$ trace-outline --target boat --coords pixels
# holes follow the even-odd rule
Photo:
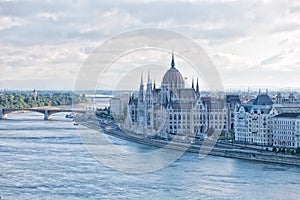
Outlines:
[[[64,117],[68,119],[73,119],[74,117],[73,113],[69,113],[71,114],[68,114]]]

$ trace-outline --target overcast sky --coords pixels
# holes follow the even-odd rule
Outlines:
[[[76,78],[82,64],[89,55],[93,49],[109,38],[122,32],[138,28],[151,27],[164,28],[177,31],[195,40],[208,54],[218,69],[224,84],[225,88],[269,87],[274,88],[300,88],[300,1],[294,0],[239,0],[171,1],[147,1],[131,0],[123,1],[65,0],[50,1],[0,0],[0,89],[72,89]],[[169,56],[165,63],[169,64]]]

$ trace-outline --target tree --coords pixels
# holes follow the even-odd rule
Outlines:
[[[45,94],[39,94],[38,98],[34,99],[34,98],[31,94],[17,93],[9,93],[1,94],[0,97],[0,106],[4,108],[29,108],[39,106],[46,106],[67,105],[71,105],[72,104],[72,96],[74,101],[73,102],[75,104],[87,102],[87,98],[74,94],[67,92],[69,93],[63,93]]]
[[[295,155],[295,150],[291,150],[291,154],[294,155]]]
[[[286,151],[286,149],[282,148],[282,152],[285,153]]]
[[[296,152],[296,154],[300,154],[300,147],[297,147]]]

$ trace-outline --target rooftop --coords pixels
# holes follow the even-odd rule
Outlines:
[[[300,113],[284,113],[280,114],[274,117],[277,118],[295,118],[300,119]]]
[[[264,94],[259,94],[253,102],[253,105],[273,105],[273,103],[270,97],[268,96],[270,95]]]

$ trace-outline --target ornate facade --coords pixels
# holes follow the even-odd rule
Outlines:
[[[272,117],[278,114],[276,109],[274,108],[273,103],[269,96],[266,94],[259,94],[252,104],[242,105],[237,108],[235,114],[235,122],[234,126],[235,132],[235,140],[238,141],[256,145],[271,146],[273,145],[272,121]]]
[[[160,88],[156,88],[155,83],[151,83],[150,75],[148,73],[148,81],[146,85],[146,90],[145,90],[142,76],[137,97],[133,95],[130,97],[128,107],[127,128],[137,133],[144,134],[153,134],[165,138],[175,138],[181,140],[191,140],[195,138],[202,138],[207,133],[209,121],[209,118],[207,106],[202,101],[200,97],[199,83],[197,78],[196,87],[194,87],[194,80],[191,88],[185,88],[184,80],[179,70],[175,68],[174,54],[172,54],[171,68],[165,73]]]
[[[274,142],[274,147],[292,148],[296,149],[296,148],[300,147],[300,113],[283,113],[274,117],[272,121],[273,126]]]

